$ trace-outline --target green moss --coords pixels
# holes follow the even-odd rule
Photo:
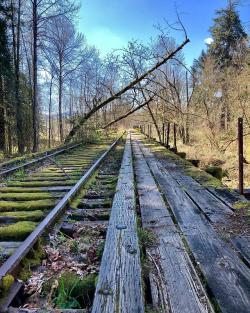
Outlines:
[[[41,240],[42,239],[38,239],[34,246],[27,255],[21,262],[21,269],[17,277],[23,281],[27,281],[32,275],[32,268],[39,266],[41,263],[42,258],[44,258],[45,254],[45,253],[42,247]]]
[[[144,229],[140,227],[138,227],[137,230],[138,237],[140,246],[143,247],[151,247],[156,245],[157,243],[157,239],[154,233],[148,230]]]
[[[186,157],[186,153],[184,152],[177,152],[176,154],[183,159],[187,158]]]
[[[72,240],[70,243],[70,252],[74,253],[72,254],[77,254],[79,251],[79,245],[77,241],[76,240]]]
[[[8,211],[12,210],[13,211],[22,211],[26,210],[28,211],[36,209],[49,209],[54,207],[56,203],[54,200],[48,200],[50,199],[46,200],[22,201],[24,202],[20,201],[16,202],[12,201],[0,201],[0,212]]]
[[[80,203],[82,199],[86,194],[88,190],[89,189],[95,185],[96,179],[96,178],[98,171],[95,171],[92,175],[84,185],[78,193],[78,196],[72,201],[71,206],[73,208],[77,208]]]
[[[102,241],[98,246],[96,250],[96,256],[97,256],[99,260],[101,260],[104,250],[105,245],[105,241]]]
[[[59,279],[59,284],[57,292],[55,297],[54,302],[57,308],[63,309],[76,308],[86,307],[90,307],[92,300],[94,296],[95,288],[96,274],[91,274],[86,276],[82,279],[74,273],[69,272],[65,272]]]
[[[29,193],[36,192],[34,193],[39,192],[43,192],[43,190],[39,188],[30,188],[14,187],[4,187],[2,188],[1,189],[1,193],[13,193],[11,192],[16,193],[25,193],[27,192]]]
[[[205,171],[214,177],[220,180],[222,180],[223,176],[223,171],[221,167],[217,166],[210,166],[212,167],[208,167],[204,169]]]
[[[185,168],[184,170],[187,175],[189,175],[196,180],[202,185],[205,187],[222,188],[222,184],[221,181],[204,171],[201,170],[195,167],[188,167],[190,168]]]
[[[5,240],[14,240],[18,241],[23,240],[33,231],[37,224],[37,223],[29,221],[21,221],[16,223],[5,226],[2,226],[0,229],[0,240],[4,241]]]
[[[234,203],[233,206],[234,209],[239,209],[237,210],[244,209],[249,209],[250,207],[250,202],[248,201],[238,201]]]
[[[12,275],[8,274],[4,276],[1,281],[0,286],[0,295],[1,297],[5,296],[14,282],[14,277]]]
[[[25,182],[12,181],[8,182],[8,186],[19,187],[39,187],[56,186],[68,186],[73,185],[78,181],[76,180],[68,180],[64,181],[54,181],[56,182],[50,181],[43,181]]]
[[[49,193],[44,192],[34,193],[36,192],[30,193],[26,193],[22,192],[24,193],[0,193],[0,199],[5,200],[33,200],[48,199],[52,199],[53,197],[53,195]]]
[[[143,140],[144,144],[154,152],[157,157],[165,159],[178,165],[184,170],[185,174],[190,176],[196,180],[202,185],[206,187],[220,188],[223,186],[222,185],[221,181],[209,174],[192,165],[191,163],[184,159],[180,158],[180,157],[164,147],[163,147],[157,143],[145,138]]]
[[[40,210],[37,210],[33,211],[27,211],[9,212],[2,212],[0,213],[0,217],[9,217],[14,220],[21,221],[28,221],[26,220],[33,221],[37,221],[41,220],[44,216],[44,212],[43,212]]]

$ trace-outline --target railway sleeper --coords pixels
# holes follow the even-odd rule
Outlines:
[[[96,208],[84,210],[79,208],[80,201],[102,201],[106,199],[112,200],[115,190],[96,182],[98,179],[98,173],[104,169],[108,168],[114,175],[118,175],[122,153],[122,146],[119,146],[107,159],[101,167],[79,193],[77,199],[73,200],[72,205],[67,211],[63,218],[63,222],[59,224],[59,231],[55,229],[45,241],[43,248],[48,255],[40,266],[31,267],[33,274],[27,282],[20,289],[18,294],[9,305],[8,312],[29,312],[28,308],[20,308],[26,303],[31,308],[38,294],[33,292],[29,293],[27,288],[31,288],[33,278],[34,282],[41,275],[46,275],[46,265],[50,279],[45,282],[42,288],[39,292],[40,300],[40,309],[33,309],[33,312],[59,312],[68,312],[72,313],[85,312],[89,312],[93,300],[97,278],[97,274],[103,251],[110,210],[110,208],[100,209]],[[68,307],[73,304],[74,308],[62,309],[60,297],[62,294],[62,287],[65,291],[75,289],[70,296],[66,291],[68,299],[63,299],[68,303]],[[50,305],[57,307],[57,311],[51,308],[46,308],[44,305],[46,301],[44,297],[45,294],[50,297]],[[53,278],[57,281],[58,285],[54,290]],[[50,270],[53,266],[55,272],[52,278]],[[63,261],[63,257],[70,258],[69,263]],[[57,251],[60,252],[56,257]],[[78,305],[82,307],[78,309]],[[117,169],[114,172],[113,168]],[[55,269],[58,265],[58,270]]]

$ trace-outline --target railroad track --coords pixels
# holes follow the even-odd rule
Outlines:
[[[6,170],[3,175],[14,173],[12,176],[8,176],[2,181],[0,191],[0,254],[1,258],[0,262],[1,266],[0,273],[1,278],[9,272],[12,271],[21,258],[25,255],[37,238],[53,221],[60,212],[66,206],[73,195],[77,193],[80,187],[101,163],[117,143],[118,139],[110,146],[105,143],[98,145],[84,145],[77,144],[49,155],[49,161],[48,156],[39,158],[10,169]],[[26,172],[24,170],[32,165],[32,171]],[[48,164],[40,164],[46,160]],[[34,170],[34,164],[39,168]],[[26,236],[32,233],[32,238]],[[28,238],[23,242],[24,238]]]
[[[56,229],[60,233],[54,236],[57,237],[62,234],[72,242],[72,236],[82,228],[82,232],[99,226],[101,236],[94,236],[95,241],[99,242],[101,247],[102,241],[102,237],[106,230],[112,199],[115,189],[118,174],[120,166],[120,161],[122,154],[122,144],[112,152],[120,139],[117,139],[107,150],[107,146],[100,147],[95,146],[95,149],[90,151],[90,147],[88,147],[88,159],[87,166],[88,168],[72,188],[67,186],[67,190],[71,188],[66,194],[49,213],[45,218],[34,230],[0,268],[0,274],[2,277],[11,277],[6,273],[12,273],[19,263],[21,264],[18,269],[18,273],[17,278],[21,278],[25,280],[31,275],[30,267],[34,260],[30,255],[39,249],[37,242],[33,250],[32,247],[40,236],[53,222],[58,216],[60,212],[68,206],[67,214],[60,218],[60,224]],[[10,304],[17,294],[22,288],[23,284],[16,280],[1,305],[1,310],[7,310]],[[92,153],[95,157],[102,152],[101,156],[93,163],[93,157],[89,157]],[[46,167],[46,173],[54,172],[55,167],[49,168]],[[99,169],[96,173],[97,168],[104,162],[106,164]],[[87,187],[82,188],[87,181]],[[60,165],[64,164],[60,158]],[[75,239],[73,246],[78,242]],[[65,248],[66,250],[68,245],[66,241]],[[68,154],[67,160],[71,159]],[[66,164],[67,168],[64,170],[70,170]],[[77,162],[73,162],[75,167]],[[72,250],[66,252],[73,252],[74,248]],[[77,158],[79,157],[77,149]],[[74,152],[72,157],[75,158]],[[79,171],[78,165],[77,170]]]
[[[73,191],[67,212],[60,218],[47,237],[32,250],[22,262],[21,277],[30,276],[25,284],[16,281],[11,288],[16,290],[7,292],[5,307],[9,313],[55,313],[59,312],[76,313],[142,313],[146,312],[175,313],[248,313],[250,305],[250,274],[249,265],[232,245],[225,240],[215,227],[217,222],[234,213],[226,202],[184,174],[180,166],[171,159],[162,160],[157,157],[144,142],[140,135],[133,133],[127,137],[125,145],[121,143],[107,157],[94,175],[85,176],[80,192],[75,196]],[[41,257],[42,264],[29,268],[36,257],[36,253]]]

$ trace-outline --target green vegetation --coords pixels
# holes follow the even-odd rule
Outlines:
[[[40,210],[35,210],[33,211],[26,211],[8,212],[0,212],[0,217],[9,217],[14,220],[19,221],[37,221],[41,220],[44,216],[44,212]]]
[[[223,169],[221,167],[217,166],[210,166],[212,167],[208,167],[204,169],[205,171],[214,177],[220,180],[222,180],[223,176]]]
[[[8,182],[8,186],[19,187],[39,187],[56,186],[68,186],[73,185],[78,181],[76,180],[68,180],[64,181],[54,181],[56,182],[50,181],[38,181],[24,182],[12,181]]]
[[[44,192],[36,193],[35,192],[29,193],[4,193],[0,192],[0,199],[5,200],[32,200],[49,199],[53,199],[53,195],[49,193]]]
[[[64,309],[69,309],[86,307],[90,307],[94,295],[95,289],[95,284],[97,275],[91,274],[86,276],[82,279],[74,273],[69,272],[65,272],[59,279],[59,284],[54,301],[57,308]]]
[[[22,280],[23,281],[27,281],[32,274],[32,268],[33,268],[40,265],[41,263],[42,258],[44,258],[45,254],[44,249],[43,251],[41,239],[38,239],[34,246],[27,255],[21,262],[21,269],[19,273],[18,274],[18,278]]]
[[[223,186],[222,185],[221,181],[204,171],[196,167],[191,163],[186,160],[181,158],[177,155],[172,152],[154,141],[144,138],[144,142],[146,146],[148,146],[155,155],[160,158],[165,158],[170,161],[178,165],[183,169],[186,174],[190,176],[196,180],[202,185],[205,187],[221,188]]]
[[[13,211],[23,211],[27,210],[28,211],[36,209],[49,209],[54,207],[56,203],[54,200],[48,200],[50,199],[46,200],[26,201],[20,202],[22,201],[17,202],[7,201],[0,201],[0,212],[8,211],[12,210]]]
[[[72,240],[70,243],[70,250],[73,254],[77,254],[79,251],[79,245],[77,241],[76,240]]]
[[[184,152],[177,152],[176,154],[183,159],[187,158],[186,157],[186,153]]]
[[[96,254],[99,260],[101,260],[104,250],[105,246],[105,241],[102,241],[98,246],[96,250]]]
[[[243,209],[250,209],[250,202],[248,201],[238,201],[233,204],[233,208],[238,210]]]
[[[138,226],[137,231],[139,242],[140,247],[151,247],[156,245],[157,243],[157,239],[155,235],[152,231],[139,227]]]
[[[0,286],[0,297],[1,297],[5,296],[14,282],[14,277],[12,275],[8,274],[4,276],[1,281]]]
[[[30,221],[21,221],[16,223],[0,227],[0,240],[4,241],[5,240],[14,240],[18,241],[23,240],[33,231],[37,224],[37,223]]]

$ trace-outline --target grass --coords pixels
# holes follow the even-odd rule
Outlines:
[[[57,308],[62,309],[74,309],[86,307],[90,307],[94,295],[96,279],[97,275],[93,274],[89,274],[82,279],[74,273],[69,272],[65,272],[59,279],[59,284],[54,301]]]
[[[37,209],[49,209],[54,207],[56,203],[55,201],[51,200],[47,199],[49,200],[23,201],[25,202],[0,201],[0,212],[13,211],[29,211]]]
[[[140,247],[146,247],[144,248],[155,246],[157,243],[157,239],[154,233],[146,229],[139,227],[138,226],[137,231],[139,242]]]
[[[0,217],[9,217],[14,220],[19,221],[40,221],[44,216],[44,212],[43,212],[40,210],[36,210],[34,211],[24,211],[12,212],[14,211],[8,212],[0,212]]]
[[[0,240],[4,241],[5,240],[14,240],[18,241],[23,240],[34,230],[37,225],[37,223],[30,221],[21,221],[16,223],[5,226],[0,227]]]

